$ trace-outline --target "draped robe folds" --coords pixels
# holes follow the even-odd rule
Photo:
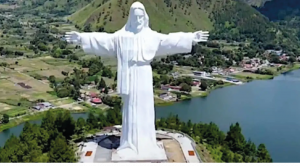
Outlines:
[[[152,69],[150,63],[155,56],[170,55],[180,53],[189,53],[192,48],[193,33],[186,33],[182,32],[166,34],[161,34],[151,30],[152,29],[144,29],[142,32],[135,34],[125,31],[118,31],[114,34],[102,33],[80,33],[83,50],[87,53],[103,56],[116,56],[118,61],[118,66],[117,89],[123,100],[122,117],[122,132],[120,146],[118,149],[119,156],[129,159],[140,158],[154,158],[158,151],[158,147],[156,142],[155,121],[154,98],[153,90]]]

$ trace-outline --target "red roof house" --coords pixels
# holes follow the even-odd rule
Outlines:
[[[102,102],[103,101],[99,98],[93,98],[91,101],[92,103],[97,104],[101,104]]]

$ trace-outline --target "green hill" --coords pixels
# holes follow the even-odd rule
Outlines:
[[[170,1],[156,0],[140,0],[145,5],[148,15],[149,13],[151,27],[154,29],[163,31],[167,32],[174,31],[181,29],[181,30],[192,31],[198,29],[212,30],[213,25],[208,16],[209,12],[199,9],[199,5],[195,1],[191,1],[188,3],[182,3],[177,0]],[[114,31],[121,28],[126,22],[130,6],[134,1],[132,0],[94,0],[90,4],[73,14],[69,19],[80,27],[90,24],[92,25],[92,29],[99,29],[99,27],[104,26],[106,30]]]
[[[276,45],[284,45],[284,47],[297,47],[298,43],[297,38],[291,36],[275,24],[271,22],[252,7],[239,0],[166,0],[139,0],[144,4],[148,14],[149,14],[151,27],[155,30],[164,32],[181,31],[210,30],[212,39],[242,42],[248,42],[253,41],[257,43],[262,43]],[[135,0],[95,0],[76,12],[69,17],[69,20],[85,31],[114,31],[119,29],[125,24],[130,6]]]
[[[300,1],[294,0],[245,0],[243,1],[247,1],[248,4],[252,5],[256,6],[255,7],[259,12],[265,16],[271,21],[275,23],[280,27],[286,31],[290,36],[294,36],[300,39],[300,27],[299,29],[300,21]],[[260,5],[255,5],[253,4],[259,4],[260,2]]]
[[[269,21],[269,19],[250,5],[262,6],[274,1],[264,0],[140,0],[145,6],[150,18],[150,25],[152,29],[166,33],[177,31],[185,31],[208,30],[211,32],[210,40],[223,40],[229,43],[237,42],[240,43],[251,43],[256,50],[265,49],[278,48],[279,47],[291,52],[299,47],[299,39],[296,37],[297,31],[286,26],[282,26],[274,22]],[[25,1],[15,0],[10,1],[17,1],[20,6],[23,6],[26,11],[30,11],[34,14],[49,18],[68,16],[69,21],[76,25],[76,27],[84,31],[103,31],[112,32],[121,28],[126,22],[130,6],[135,0],[27,0]]]
[[[27,9],[32,11],[33,12],[38,11],[39,13],[43,13],[52,14],[58,16],[70,15],[71,14],[75,12],[79,9],[85,6],[91,2],[93,0],[25,0],[19,1],[21,0],[16,0],[19,5],[21,5]]]

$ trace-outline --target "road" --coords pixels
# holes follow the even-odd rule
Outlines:
[[[235,82],[220,78],[214,77],[208,77],[202,76],[191,74],[181,74],[181,76],[187,76],[200,79],[205,79],[218,81],[221,80],[221,81],[230,83],[238,85],[244,84],[241,82]]]

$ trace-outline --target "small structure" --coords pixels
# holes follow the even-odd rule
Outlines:
[[[168,87],[172,90],[180,91],[181,87],[182,86],[170,86]]]
[[[96,97],[97,98],[92,98],[91,101],[92,103],[97,104],[102,104],[102,100],[101,99]]]
[[[201,81],[197,79],[193,79],[193,83],[192,81],[193,86],[199,86],[200,82]]]
[[[41,103],[36,104],[38,105],[33,106],[34,109],[39,110],[43,110],[52,108],[53,106],[51,103],[47,102],[43,102]]]
[[[117,129],[121,130],[122,129],[122,125],[114,125],[116,126],[112,126],[115,127]]]
[[[169,91],[170,87],[167,85],[161,85],[161,90],[165,90]]]
[[[91,156],[92,155],[92,151],[87,151],[85,155],[86,156]]]
[[[158,96],[162,99],[165,100],[169,100],[173,98],[168,92],[164,92],[166,93],[162,93]]]
[[[189,156],[195,156],[195,152],[193,151],[188,151]]]
[[[172,77],[176,79],[177,78],[179,77],[179,73],[177,72],[173,72],[175,73],[171,73]]]
[[[98,97],[98,95],[96,93],[92,92],[88,95],[92,98]]]

